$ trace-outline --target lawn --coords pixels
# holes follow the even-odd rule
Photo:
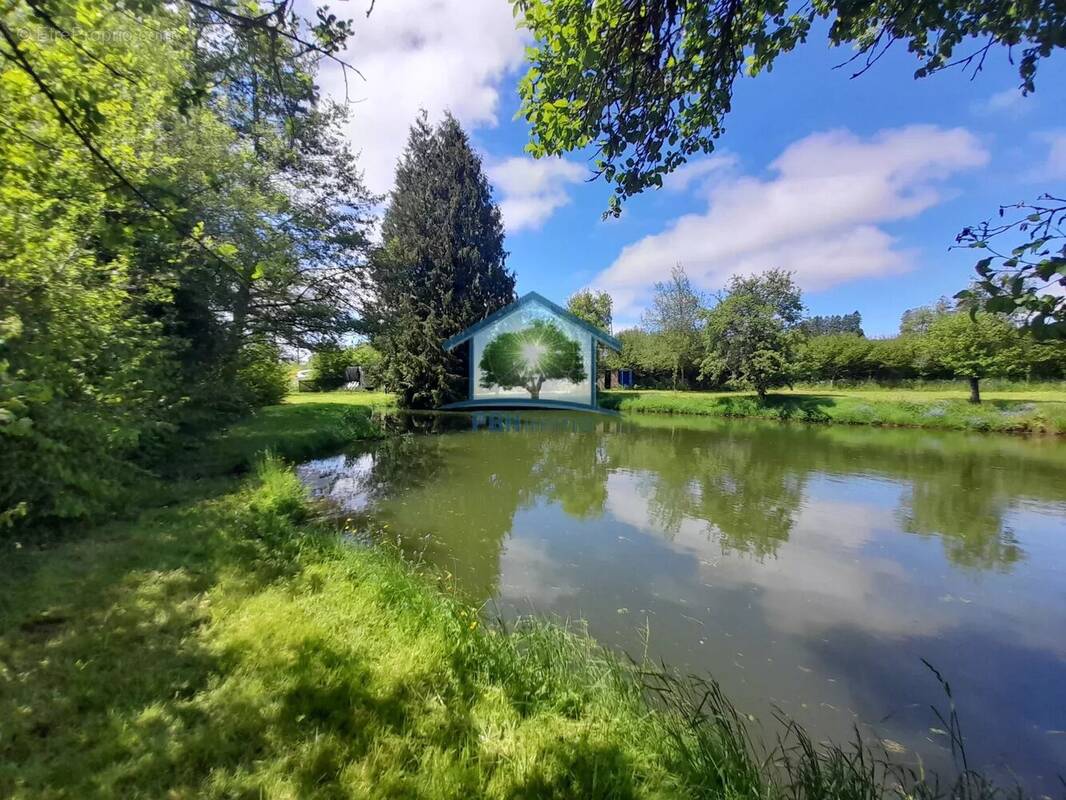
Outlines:
[[[378,434],[370,408],[352,398],[321,395],[266,409],[175,459],[167,491],[145,492],[144,507],[100,528],[69,532],[46,543],[4,540],[0,571],[0,796],[7,798],[607,798],[729,798],[733,800],[866,800],[883,796],[900,780],[924,800],[952,789],[913,784],[917,776],[887,774],[868,751],[858,763],[852,752],[813,746],[798,729],[782,730],[791,748],[769,759],[715,687],[675,680],[648,666],[630,667],[580,633],[532,621],[504,631],[450,591],[447,576],[426,573],[387,548],[349,544],[353,524],[312,503],[285,460]],[[988,797],[988,788],[971,779],[966,797]]]
[[[603,407],[635,413],[690,414],[729,417],[747,417],[822,423],[834,423],[989,431],[1066,433],[1066,388],[1036,384],[1032,388],[1012,387],[1006,390],[983,392],[984,403],[977,405],[969,404],[966,388],[911,389],[799,387],[772,393],[763,402],[753,393],[723,392],[687,392],[644,390],[600,392],[600,402]]]

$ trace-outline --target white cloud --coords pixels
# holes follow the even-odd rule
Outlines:
[[[646,300],[648,288],[680,262],[696,284],[707,291],[722,287],[732,274],[757,272],[774,266],[794,271],[803,289],[820,290],[853,279],[903,272],[914,267],[913,257],[877,224],[913,217],[943,200],[942,182],[954,173],[988,163],[988,153],[967,130],[918,125],[884,131],[866,140],[844,130],[813,134],[790,145],[769,167],[774,176],[766,179],[735,174],[710,185],[707,210],[679,217],[663,231],[630,244],[593,283],[611,292],[621,316],[632,313]]]
[[[995,93],[981,101],[974,104],[973,111],[982,114],[999,114],[1009,112],[1016,115],[1031,110],[1036,102],[1033,97],[1024,96],[1019,88],[1011,87]]]
[[[1039,138],[1048,144],[1048,154],[1044,163],[1034,176],[1035,179],[1048,180],[1066,179],[1066,130],[1042,133]]]
[[[736,156],[730,153],[717,153],[712,156],[695,160],[688,162],[664,178],[663,189],[681,192],[686,191],[691,187],[703,187],[710,177],[727,173],[734,169],[738,163]]]
[[[489,178],[500,197],[500,204],[507,232],[514,233],[523,229],[535,229],[541,226],[555,210],[569,203],[571,198],[567,190],[569,185],[581,182],[587,177],[587,170],[581,165],[561,159],[544,158],[514,157],[491,166],[487,170]]]
[[[377,3],[368,18],[359,10],[353,12],[355,33],[342,57],[365,75],[366,81],[348,74],[348,96],[353,103],[347,131],[356,151],[361,151],[360,161],[368,184],[374,192],[386,192],[392,185],[396,160],[405,146],[409,127],[423,107],[435,121],[448,109],[469,129],[496,125],[500,82],[522,64],[523,37],[516,27],[510,4],[501,0],[391,0]],[[319,79],[323,92],[339,100],[345,98],[345,84],[339,66],[326,64]]]

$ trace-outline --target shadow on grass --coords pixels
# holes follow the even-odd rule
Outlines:
[[[308,459],[327,449],[337,447],[354,440],[377,436],[372,407],[324,402],[311,404],[292,404],[267,407],[216,435],[196,444],[166,468],[167,473],[184,477],[199,477],[247,471],[254,465],[256,458],[268,449],[288,461]]]

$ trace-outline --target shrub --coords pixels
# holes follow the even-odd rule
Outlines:
[[[311,375],[314,389],[318,391],[329,391],[339,388],[347,382],[345,372],[348,367],[359,366],[363,368],[365,376],[364,382],[376,387],[380,382],[382,356],[376,349],[368,344],[362,344],[355,347],[343,348],[335,346],[325,347],[313,354],[310,361]]]
[[[253,408],[280,403],[288,392],[290,384],[288,369],[281,361],[278,349],[272,345],[265,343],[258,343],[245,347],[241,352],[236,373],[236,394],[246,408]]]

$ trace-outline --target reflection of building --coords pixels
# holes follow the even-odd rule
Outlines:
[[[446,406],[452,408],[489,407],[596,408],[597,343],[616,351],[621,350],[618,340],[534,292],[530,293],[443,343],[449,351],[469,341],[469,399]]]

